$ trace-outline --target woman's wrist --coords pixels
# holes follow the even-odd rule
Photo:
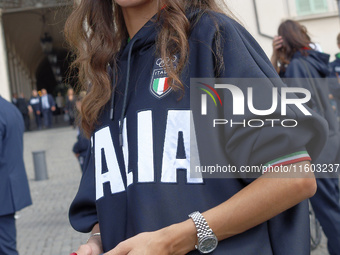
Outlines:
[[[196,228],[192,220],[190,219],[189,219],[185,221],[177,224],[174,224],[168,227],[161,230],[166,238],[167,247],[169,247],[169,253],[174,255],[185,254],[195,249],[195,245],[197,242],[197,237]]]
[[[271,61],[273,65],[277,65],[278,59],[276,52],[274,51],[271,57]]]
[[[279,72],[278,62],[278,58],[276,53],[273,53],[272,57],[271,55],[271,62],[277,72]]]
[[[86,243],[86,244],[90,246],[92,251],[92,254],[99,254],[103,253],[102,244],[100,233],[93,233],[88,239]]]

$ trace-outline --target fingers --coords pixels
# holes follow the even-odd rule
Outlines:
[[[280,49],[283,45],[283,40],[282,36],[275,36],[273,40],[273,49],[276,50]]]
[[[128,242],[124,241],[119,244],[113,249],[107,253],[103,254],[106,255],[125,255],[129,254],[130,250],[131,252],[131,248],[128,244]]]
[[[76,250],[75,254],[80,255],[92,255],[92,250],[90,246],[86,244],[82,245],[81,245],[77,251]],[[73,252],[72,255],[74,254]]]

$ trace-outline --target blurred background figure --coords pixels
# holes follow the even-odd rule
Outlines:
[[[29,110],[28,103],[23,93],[21,91],[19,98],[17,98],[17,103],[16,105],[19,110],[21,113],[23,117],[25,125],[25,130],[28,131],[30,130],[30,125]]]
[[[333,95],[333,99],[337,107],[338,124],[339,123],[340,123],[340,109],[339,111],[340,103],[340,53],[335,54],[335,59],[334,61],[330,63],[331,74],[329,80],[329,85],[330,91]],[[337,45],[340,50],[340,34],[338,34],[337,39]],[[340,129],[340,124],[339,126]]]
[[[44,120],[44,124],[46,128],[50,128],[52,127],[52,123],[53,113],[56,109],[55,104],[55,102],[53,98],[50,94],[47,93],[46,89],[42,89],[41,92],[42,93],[41,100],[40,99],[41,103],[42,115]]]
[[[28,182],[23,159],[23,140],[24,124],[22,115],[15,106],[8,102],[0,96],[0,205],[0,254],[7,255],[17,255],[16,240],[15,212],[20,210],[32,204]]]
[[[77,135],[77,141],[74,145],[73,147],[73,151],[79,162],[82,172],[84,172],[84,162],[87,151],[90,146],[90,141],[85,137],[81,128],[80,124],[77,127],[78,134]],[[79,112],[81,111],[81,107],[82,101],[87,92],[83,91],[81,92],[80,92],[77,98],[75,103],[77,111]],[[80,123],[80,119],[76,118],[78,119],[77,123]],[[79,113],[78,116],[80,116]]]
[[[32,95],[29,101],[29,111],[34,114],[34,116],[36,124],[38,130],[40,130],[42,126],[41,119],[41,106],[40,97],[38,94],[37,90],[33,89],[35,90],[32,90]]]
[[[295,21],[287,20],[279,25],[278,34],[273,41],[273,54],[271,58],[272,63],[281,77],[285,78],[285,82],[288,86],[295,87],[302,87],[308,89],[311,93],[312,99],[306,104],[312,109],[323,117],[328,122],[329,128],[329,136],[323,151],[317,159],[313,159],[312,163],[331,166],[339,163],[340,134],[336,115],[330,101],[330,95],[326,81],[327,76],[329,76],[329,55],[313,50],[310,46],[312,43],[305,27]],[[340,255],[340,212],[338,175],[334,175],[333,178],[323,178],[328,176],[320,176],[321,178],[317,178],[317,192],[310,200],[316,216],[319,221],[328,240],[328,250],[331,255]],[[332,169],[327,169],[330,173]]]
[[[65,101],[63,96],[62,96],[61,92],[58,92],[57,95],[56,100],[55,98],[56,104],[56,114],[59,115],[63,114],[64,110]]]
[[[13,103],[16,107],[17,105],[18,96],[17,93],[13,93],[12,96],[12,101],[11,99],[12,105]]]
[[[331,75],[332,77],[336,77],[338,81],[338,84],[340,84],[340,52],[335,55],[336,59],[332,62],[330,63],[331,71],[332,72]],[[337,45],[340,50],[340,32],[337,37]]]
[[[71,88],[69,88],[67,92],[65,107],[65,112],[68,116],[69,124],[72,126],[74,126],[75,118],[75,107],[76,99],[74,94],[74,90]]]

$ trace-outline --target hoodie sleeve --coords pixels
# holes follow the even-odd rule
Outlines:
[[[239,127],[226,130],[228,137],[226,147],[236,165],[269,165],[293,163],[292,159],[296,158],[296,155],[305,155],[304,150],[313,158],[317,157],[325,143],[327,135],[327,125],[324,120],[317,115],[309,108],[309,112],[313,115],[305,115],[296,106],[288,105],[287,110],[287,114],[283,117],[281,105],[282,104],[278,103],[278,107],[273,113],[268,116],[257,116],[246,110],[243,118],[247,121],[254,119],[261,119],[266,122],[265,119],[293,119],[297,121],[298,125],[292,128],[284,127],[278,120],[273,127],[271,122],[266,124],[261,128],[245,128]],[[222,28],[222,32],[228,40],[224,45],[223,53],[225,64],[225,70],[221,77],[243,78],[239,88],[249,97],[248,88],[252,87],[254,91],[253,99],[254,105],[268,102],[272,101],[271,96],[274,87],[278,88],[278,102],[282,101],[281,92],[285,86],[278,76],[276,72],[265,54],[257,43],[247,31],[235,21],[230,21],[226,26]],[[255,87],[259,81],[262,86]],[[225,114],[232,115],[227,110]]]
[[[238,167],[244,166],[286,164],[297,162],[300,154],[300,161],[308,159],[310,156],[316,159],[324,145],[327,135],[327,125],[324,120],[307,107],[312,115],[305,115],[296,107],[292,105],[287,105],[287,114],[282,117],[281,108],[281,91],[285,86],[261,48],[251,35],[237,22],[223,15],[217,15],[219,30],[222,40],[221,46],[223,57],[223,70],[218,76],[225,79],[218,82],[235,84],[242,91],[245,98],[245,110],[243,115],[235,115],[233,111],[234,107],[232,94],[225,89],[220,93],[223,104],[223,111],[219,117],[228,120],[229,124],[224,127],[224,149],[231,162]],[[269,109],[272,103],[273,88],[278,88],[278,105],[274,112],[265,116],[261,116],[251,113],[247,106],[247,100],[250,96],[248,88],[252,88],[254,107],[260,109]],[[271,122],[266,119],[295,119],[298,123],[297,127],[291,128],[282,126],[280,121]],[[260,128],[249,127],[248,123],[254,119],[263,121],[264,125]],[[246,123],[246,128],[242,125],[236,125],[232,127],[229,125],[231,120],[240,123]],[[211,40],[211,48],[214,48],[215,40]],[[206,30],[211,31],[213,26],[210,20],[210,28]],[[214,36],[209,31],[210,36],[216,38],[216,29]],[[291,98],[298,98],[293,93]],[[215,48],[214,55],[218,55]]]
[[[91,231],[93,227],[98,221],[96,209],[95,198],[95,178],[94,165],[93,158],[91,154],[91,148],[89,145],[87,152],[86,158],[84,164],[85,164],[84,171],[79,188],[75,198],[72,203],[70,207],[69,214],[69,219],[72,226],[77,231],[86,233]]]

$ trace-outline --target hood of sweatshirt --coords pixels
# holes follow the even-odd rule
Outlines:
[[[308,62],[318,71],[321,77],[325,77],[328,75],[329,75],[330,70],[329,69],[329,60],[330,56],[331,55],[320,52],[312,50],[308,50],[307,53],[308,53],[308,57],[304,59]],[[305,56],[300,52],[299,51],[295,53],[293,58],[300,58]]]
[[[158,14],[155,14],[135,35],[132,39],[123,46],[120,55],[120,59],[124,60],[128,59],[129,55],[129,50],[133,55],[137,51],[139,55],[143,55],[148,48],[155,44],[157,38],[156,38],[158,34],[162,27],[162,15],[158,19]],[[195,20],[197,20],[198,15],[202,15],[202,11],[198,10],[191,10],[187,12],[187,18],[191,23]]]
[[[157,36],[162,26],[162,21],[161,16],[158,20],[156,13],[135,35],[135,36],[124,45],[122,50],[119,55],[120,61],[127,61],[127,66],[125,87],[124,94],[123,105],[120,117],[119,139],[121,147],[123,142],[122,133],[124,122],[124,118],[126,110],[127,104],[127,97],[129,89],[130,84],[131,62],[134,54],[144,55],[156,42]],[[198,10],[190,10],[187,14],[188,19],[191,23],[193,20],[197,20],[197,16],[203,14]],[[114,105],[115,91],[113,91],[111,98],[111,107],[110,114],[112,120],[113,118],[113,111]],[[114,72],[112,72],[112,81],[114,81]],[[114,89],[116,84],[113,84]],[[191,27],[193,28],[195,24]]]

